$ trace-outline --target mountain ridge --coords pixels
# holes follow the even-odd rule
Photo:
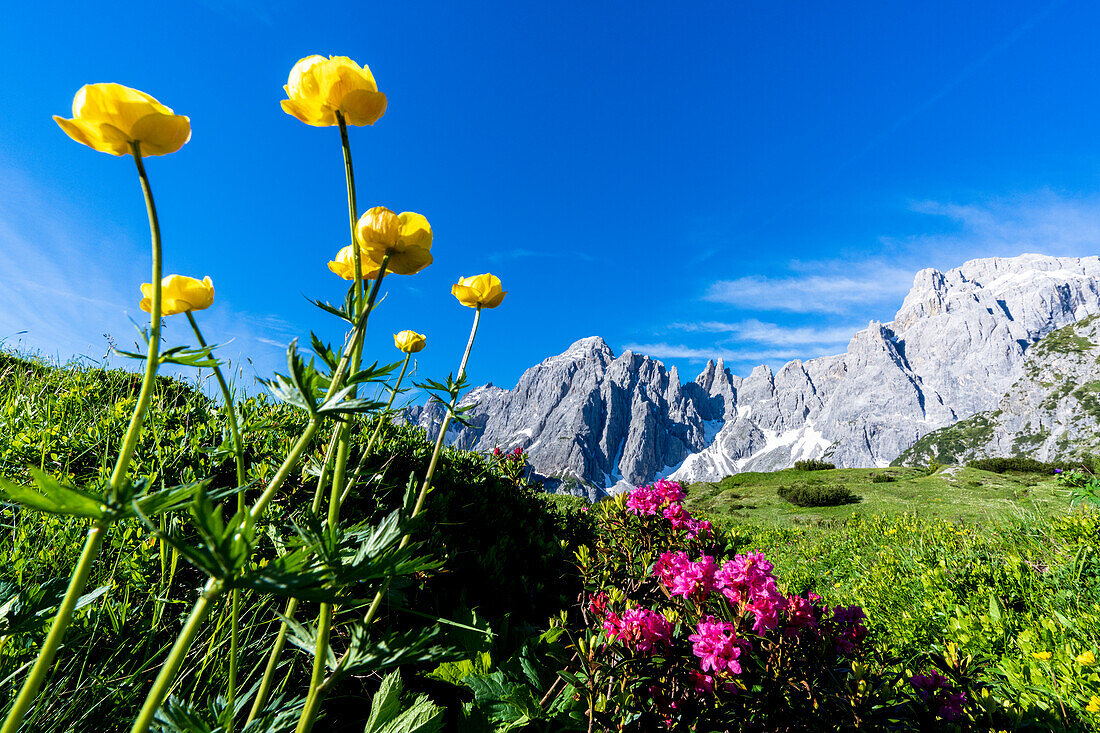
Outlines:
[[[854,334],[844,353],[788,362],[776,371],[760,365],[743,378],[734,374],[719,360],[708,361],[694,381],[681,382],[677,368],[629,350],[617,356],[600,336],[587,337],[525,371],[511,391],[488,385],[472,390],[462,403],[477,404],[467,415],[472,425],[454,429],[447,440],[465,449],[525,448],[534,471],[550,488],[598,497],[604,493],[666,476],[686,481],[719,479],[733,472],[783,468],[802,458],[824,458],[844,467],[886,466],[924,435],[994,406],[1021,374],[1026,349],[1050,332],[1100,311],[1100,257],[1065,258],[1028,254],[1017,257],[977,259],[945,272],[929,268],[916,272],[913,286],[891,322],[873,322]],[[443,416],[440,405],[412,408],[405,417],[434,432]]]

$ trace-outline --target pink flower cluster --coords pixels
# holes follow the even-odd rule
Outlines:
[[[683,500],[686,495],[679,483],[661,479],[652,485],[636,487],[629,495],[626,504],[628,511],[637,515],[655,515],[667,505],[677,503]]]
[[[927,704],[934,714],[946,722],[954,721],[962,714],[965,701],[965,693],[956,690],[945,677],[934,671],[929,675],[917,675],[910,678],[910,683],[916,691],[921,700]]]
[[[725,563],[715,576],[716,587],[729,602],[753,614],[754,618],[753,630],[758,634],[778,627],[779,612],[786,609],[789,604],[788,600],[779,590],[772,574],[773,565],[765,559],[762,553],[755,552],[737,556],[732,560]]]
[[[660,555],[654,567],[653,572],[673,595],[679,595],[702,603],[715,588],[715,575],[717,567],[713,557],[704,555],[696,562],[692,562],[684,551],[678,552],[667,552]]]
[[[784,635],[789,637],[800,636],[804,630],[813,632],[819,630],[822,608],[817,603],[821,601],[821,597],[810,592],[807,596],[791,595],[787,597],[787,622],[783,631]]]
[[[710,521],[698,521],[680,504],[686,495],[681,485],[676,482],[662,479],[650,485],[636,487],[627,498],[626,504],[628,511],[638,516],[648,516],[660,514],[669,520],[674,529],[684,531],[689,538],[706,537],[713,530]]]
[[[512,462],[517,462],[524,461],[526,457],[522,447],[517,446],[515,449],[509,452],[502,451],[499,446],[494,448],[493,453],[493,457],[501,461]]]
[[[703,674],[695,678],[696,689],[714,690],[714,675],[724,676],[741,673],[742,669],[738,659],[742,651],[742,645],[736,634],[734,625],[717,619],[711,615],[699,620],[696,629],[696,633],[689,636],[689,640],[693,643],[693,654],[700,659],[700,667]]]
[[[836,651],[841,654],[853,654],[858,650],[859,644],[867,637],[868,629],[862,624],[867,615],[859,605],[853,605],[848,607],[838,606],[834,607],[830,623],[833,632]]]
[[[621,616],[613,612],[607,612],[603,627],[612,641],[617,639],[638,652],[648,652],[657,644],[667,644],[671,638],[673,629],[669,621],[661,614],[648,609],[638,607],[625,610]]]

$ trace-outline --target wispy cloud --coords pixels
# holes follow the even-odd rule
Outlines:
[[[825,261],[813,265],[814,274],[799,274],[778,277],[750,276],[714,282],[707,289],[704,300],[756,311],[784,311],[796,313],[819,313],[838,314],[849,313],[859,307],[900,299],[911,285],[914,272],[880,260],[860,262]]]
[[[727,362],[749,362],[760,363],[799,358],[801,354],[800,350],[792,349],[732,349],[713,347],[691,347],[683,345],[660,342],[661,343],[628,343],[622,348],[659,359],[682,359],[699,362],[722,359]]]
[[[819,345],[831,345],[846,344],[855,332],[864,326],[859,324],[823,327],[801,326],[786,326],[761,321],[756,318],[733,322],[705,321],[691,323],[673,323],[670,328],[689,332],[729,334],[729,340],[766,344],[774,346]]]

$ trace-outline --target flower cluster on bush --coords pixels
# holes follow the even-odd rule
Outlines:
[[[677,482],[661,480],[597,505],[598,534],[593,548],[582,547],[577,555],[587,592],[583,613],[586,637],[577,641],[579,666],[568,671],[593,690],[592,716],[609,729],[633,730],[682,729],[732,729],[749,714],[762,721],[782,710],[789,721],[808,720],[835,708],[838,716],[859,708],[861,693],[848,685],[859,666],[868,632],[863,611],[857,606],[828,607],[818,595],[785,593],[766,557],[760,552],[735,553],[710,522],[696,518],[684,505],[685,490]]]

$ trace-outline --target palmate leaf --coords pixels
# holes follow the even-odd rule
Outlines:
[[[263,385],[278,399],[304,410],[312,415],[318,415],[317,402],[319,394],[323,394],[328,385],[328,380],[316,370],[311,359],[308,364],[298,353],[296,338],[288,346],[287,353],[288,375],[275,374],[273,380],[259,380]]]
[[[385,629],[374,623],[369,628],[360,621],[350,626],[350,639],[346,663],[338,673],[342,675],[384,670],[409,664],[440,663],[459,659],[466,655],[464,651],[446,642],[439,625],[401,632]]]
[[[155,733],[225,733],[230,729],[228,724],[231,711],[224,697],[220,695],[205,704],[180,699],[172,695],[158,711],[151,728]],[[293,730],[305,702],[305,698],[288,701],[280,695],[271,699],[261,712],[242,729],[238,726],[234,729],[244,733],[282,733]],[[237,697],[232,711],[235,717],[239,717],[252,698],[258,683],[251,690]]]
[[[137,501],[131,503],[138,517],[149,530],[176,549],[189,562],[215,579],[223,581],[237,574],[247,561],[251,553],[253,542],[254,525],[247,511],[236,512],[228,521],[223,520],[222,506],[214,506],[209,495],[200,486],[196,491],[188,512],[191,524],[198,534],[199,544],[194,544],[178,534],[163,531],[142,511]]]
[[[443,729],[445,709],[436,705],[425,695],[418,695],[407,709],[402,699],[404,690],[399,671],[394,671],[383,680],[371,703],[371,712],[363,733],[437,733]]]
[[[12,502],[34,510],[65,516],[83,517],[95,519],[102,519],[114,514],[101,497],[82,489],[63,484],[39,469],[33,467],[29,469],[36,488],[17,485],[0,476],[0,496]]]
[[[173,364],[181,366],[200,368],[211,368],[222,363],[212,355],[214,351],[224,345],[211,344],[204,347],[194,348],[179,346],[169,348],[158,353],[158,364]],[[146,347],[146,353],[140,353],[114,349],[115,353],[121,356],[142,360],[146,359],[149,345],[149,330],[134,323],[135,327]]]

